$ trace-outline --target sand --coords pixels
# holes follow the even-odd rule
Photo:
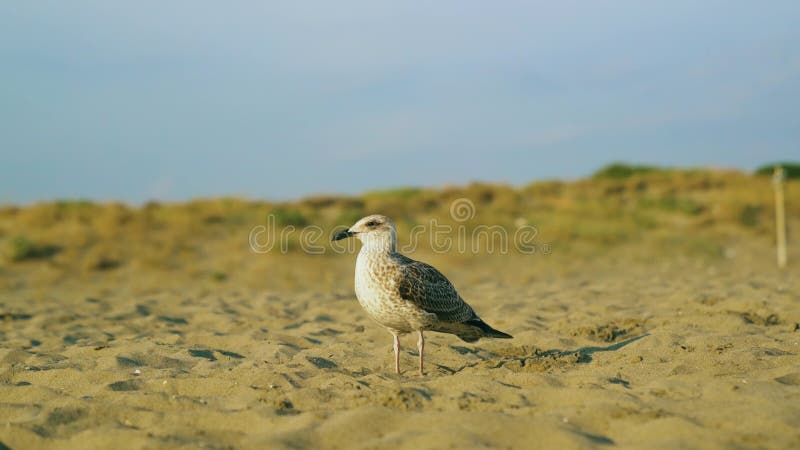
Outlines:
[[[325,285],[288,290],[248,289],[229,282],[210,288],[178,283],[146,292],[112,284],[101,295],[77,282],[56,288],[28,287],[1,293],[0,311],[3,315],[0,348],[0,448],[96,449],[101,448],[432,448],[799,448],[800,444],[800,275],[797,265],[779,273],[765,252],[710,264],[678,259],[637,264],[599,259],[532,276],[528,283],[494,282],[492,265],[447,270],[462,294],[489,324],[515,335],[515,340],[485,340],[473,345],[449,335],[428,333],[425,377],[416,374],[414,337],[403,339],[402,376],[392,372],[391,336],[368,318],[353,297],[351,276],[338,278]],[[349,274],[353,256],[330,259]],[[539,256],[534,264],[547,267],[548,258]]]

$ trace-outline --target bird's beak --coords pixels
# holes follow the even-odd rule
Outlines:
[[[355,235],[356,233],[352,232],[349,230],[342,230],[334,235],[332,238],[332,241],[336,241],[344,239]]]

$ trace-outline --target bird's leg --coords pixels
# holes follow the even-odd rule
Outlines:
[[[400,374],[400,343],[399,338],[397,334],[393,334],[394,339],[393,350],[394,348],[395,362],[395,370],[397,374]]]
[[[423,331],[419,329],[418,334],[419,338],[417,343],[418,347],[419,363],[419,374],[424,375],[423,371],[424,347],[424,340]]]

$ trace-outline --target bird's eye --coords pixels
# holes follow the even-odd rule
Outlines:
[[[365,224],[369,227],[373,227],[377,225],[377,222],[373,221],[370,221]]]

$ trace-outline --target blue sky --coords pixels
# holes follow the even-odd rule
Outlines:
[[[0,3],[0,203],[72,198],[141,202],[149,199],[176,200],[223,194],[285,200],[315,193],[356,193],[371,189],[412,185],[435,186],[480,180],[520,184],[543,178],[576,178],[614,160],[682,166],[719,166],[749,169],[771,160],[800,158],[800,1],[532,1],[510,2],[461,1],[209,2],[8,1]]]

